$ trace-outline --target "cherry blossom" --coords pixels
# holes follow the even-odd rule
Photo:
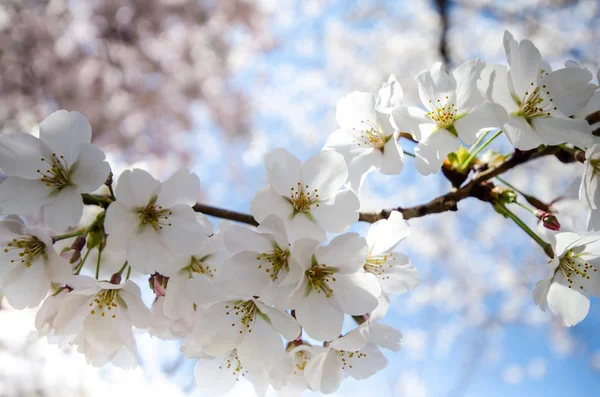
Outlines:
[[[548,63],[542,60],[541,54],[531,41],[527,40],[517,42],[509,32],[505,30],[504,43],[509,67],[502,65],[488,65],[482,72],[479,88],[484,96],[490,101],[501,105],[504,109],[504,123],[502,127],[508,138],[515,147],[522,150],[529,150],[543,144],[555,145],[567,142],[586,149],[593,144],[590,125],[584,119],[568,118],[580,111],[589,101],[597,87],[589,83],[592,79],[592,73],[585,68],[569,67],[552,71]]]
[[[108,239],[108,244],[116,251],[126,251],[126,257],[131,267],[145,273],[168,273],[177,258],[194,254],[195,246],[208,238],[206,224],[203,216],[195,213],[191,206],[195,204],[200,188],[198,177],[185,169],[181,169],[175,173],[166,181],[162,183],[158,181],[145,171],[138,169],[124,171],[119,178],[115,191],[116,199],[107,210],[104,224]]]
[[[59,110],[48,116],[40,125],[40,139],[26,133],[6,133],[0,135],[0,167],[8,177],[0,186],[0,212],[25,216],[34,215],[43,208],[44,221],[50,228],[61,231],[77,224],[82,215],[83,207],[82,193],[90,193],[99,188],[107,179],[110,169],[103,152],[91,143],[91,126],[81,113]]]
[[[598,272],[598,259],[600,255],[600,236],[587,236],[583,237],[571,232],[556,233],[554,247],[555,257],[549,262],[550,270],[549,275],[535,285],[533,296],[535,303],[545,312],[547,307],[567,326],[573,326],[585,318],[589,310],[589,295],[600,296],[600,276]]]
[[[251,204],[251,212],[258,222],[263,222],[269,214],[275,214],[283,220],[290,242],[300,238],[313,238],[323,242],[326,238],[325,232],[343,232],[358,219],[359,200],[351,190],[338,191],[347,180],[348,171],[342,155],[332,152],[322,152],[303,163],[285,149],[278,149],[265,156],[266,177],[268,185],[257,193]]]
[[[294,258],[304,271],[290,299],[295,309],[296,317],[306,333],[312,338],[324,341],[335,339],[341,332],[345,313],[352,315],[362,315],[373,311],[378,303],[377,299],[381,294],[381,289],[374,274],[366,272],[363,268],[368,252],[366,240],[355,233],[345,233],[335,238],[327,245],[320,245],[318,241],[306,239],[296,242],[292,248]]]
[[[61,282],[71,275],[71,267],[68,261],[57,254],[53,246],[51,237],[42,229],[26,227],[22,220],[14,215],[0,221],[0,279],[3,293],[14,308],[19,309],[37,306],[47,294],[52,282]]]

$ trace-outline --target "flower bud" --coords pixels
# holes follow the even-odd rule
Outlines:
[[[538,211],[536,215],[542,222],[543,226],[548,229],[555,231],[559,231],[560,229],[560,224],[556,216],[550,213],[542,211]]]
[[[517,201],[517,195],[513,190],[505,189],[504,189],[500,195],[500,199],[503,203],[507,204],[514,203]]]
[[[86,243],[86,238],[83,236],[78,236],[74,241],[71,246],[71,249],[78,251],[80,251],[85,247]]]

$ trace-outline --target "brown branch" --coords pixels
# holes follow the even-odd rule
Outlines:
[[[516,150],[510,158],[501,164],[478,173],[463,187],[457,188],[446,194],[438,197],[427,203],[407,208],[399,207],[391,209],[386,209],[376,212],[364,212],[359,214],[359,221],[371,223],[388,218],[392,211],[400,211],[406,219],[421,217],[426,215],[458,210],[458,202],[469,197],[474,197],[484,201],[489,201],[490,185],[487,181],[523,163],[542,157],[561,153],[561,147],[552,146],[528,151],[522,151]],[[209,215],[257,226],[258,222],[250,215],[222,209],[202,204],[196,204],[193,210]]]
[[[193,206],[194,211],[203,213],[203,214],[239,222],[244,223],[255,226],[259,224],[252,215],[237,212],[218,208],[198,203]]]
[[[586,122],[587,120],[590,125],[593,125],[600,122],[600,110],[598,110],[586,116]]]

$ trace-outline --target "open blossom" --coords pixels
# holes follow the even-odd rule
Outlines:
[[[355,233],[345,233],[333,239],[329,244],[324,246],[312,239],[303,239],[296,242],[292,248],[293,257],[298,263],[303,271],[299,282],[290,299],[293,303],[297,319],[307,334],[312,338],[323,341],[335,339],[341,333],[345,313],[352,315],[361,315],[371,312],[376,308],[381,291],[376,277],[363,269],[368,251],[366,240]]]
[[[283,220],[290,242],[300,238],[313,238],[323,242],[326,238],[325,232],[342,232],[358,220],[359,199],[352,191],[338,191],[347,180],[348,171],[343,156],[334,152],[323,152],[307,160],[304,164],[285,149],[278,149],[265,156],[266,177],[268,185],[257,193],[251,204],[251,212],[260,224],[270,214],[276,215]]]
[[[340,128],[331,134],[326,143],[323,150],[333,150],[343,155],[348,168],[350,186],[354,191],[358,190],[367,172],[374,169],[379,169],[381,173],[391,175],[400,173],[403,167],[403,153],[397,142],[398,133],[390,122],[390,112],[402,102],[402,92],[398,82],[391,78],[380,90],[377,100],[373,94],[364,92],[354,92],[347,95],[338,102],[336,116]]]
[[[3,293],[14,308],[19,309],[37,306],[47,294],[52,281],[61,282],[71,275],[71,267],[68,261],[57,254],[53,247],[51,237],[42,229],[30,229],[25,226],[22,220],[15,216],[10,216],[0,222],[0,279]]]
[[[86,276],[76,276],[67,283],[72,290],[65,296],[51,325],[56,335],[68,338],[70,343],[78,346],[78,350],[86,356],[87,361],[96,366],[100,366],[110,362],[123,368],[132,368],[138,365],[137,349],[133,333],[132,326],[144,329],[148,327],[150,322],[150,313],[147,307],[143,304],[139,287],[130,280],[122,284],[114,284],[104,281],[99,281]]]
[[[414,107],[403,107],[396,109],[393,113],[394,123],[399,130],[408,129],[419,143],[415,149],[415,165],[420,174],[427,175],[438,172],[444,160],[450,152],[454,152],[460,148],[459,138],[466,144],[470,145],[476,141],[478,132],[485,128],[499,127],[500,121],[497,116],[497,105],[486,102],[477,89],[477,81],[481,72],[485,65],[479,58],[465,62],[455,69],[451,75],[442,70],[442,64],[438,62],[431,69],[423,71],[415,78],[418,84],[420,98],[427,110]]]
[[[419,284],[418,274],[416,268],[410,264],[410,259],[405,255],[400,253],[392,252],[400,241],[409,236],[410,232],[409,226],[403,218],[402,213],[397,211],[393,211],[388,218],[376,222],[370,226],[366,238],[369,250],[364,267],[365,270],[375,275],[379,283],[384,294],[400,294],[416,288]]]
[[[393,328],[383,324],[365,322],[344,336],[333,341],[326,347],[318,349],[313,357],[309,359],[304,369],[305,376],[312,390],[328,394],[335,392],[339,387],[344,374],[358,380],[368,378],[387,366],[387,360],[378,347],[386,348],[396,352],[400,350],[402,334]]]
[[[586,148],[593,144],[591,129],[587,121],[568,117],[578,113],[589,101],[597,87],[590,83],[593,75],[587,69],[576,67],[568,67],[552,72],[547,62],[543,61],[539,51],[529,39],[517,42],[509,32],[505,30],[504,45],[510,69],[504,65],[488,65],[482,72],[479,87],[481,91],[488,100],[501,105],[504,109],[504,121],[503,130],[513,145],[520,150],[529,150],[543,144],[554,145],[569,143]]]
[[[83,209],[82,193],[90,193],[99,188],[107,179],[110,169],[103,152],[91,143],[91,126],[81,113],[61,110],[53,113],[40,123],[40,139],[26,133],[6,133],[0,135],[0,167],[8,177],[0,186],[0,211],[5,214],[15,214],[25,216],[35,215],[43,207],[44,222],[51,228],[60,231],[77,224],[82,215]]]
[[[289,341],[296,339],[301,334],[301,328],[294,318],[286,312],[269,306],[262,302],[259,297],[250,297],[231,294],[224,288],[214,288],[212,296],[207,293],[204,280],[196,278],[188,280],[187,290],[193,302],[198,305],[198,311],[197,322],[192,332],[185,341],[186,349],[200,351],[212,356],[220,356],[234,349],[246,366],[259,372],[272,370],[281,359],[283,352],[282,336]]]
[[[572,326],[580,322],[586,317],[590,307],[589,295],[600,297],[600,274],[598,270],[598,260],[600,256],[600,238],[596,236],[587,236],[583,237],[570,232],[556,234],[554,247],[555,257],[550,263],[551,270],[548,277],[538,282],[535,287],[533,293],[534,302],[544,311],[548,307],[555,315],[559,317],[566,326]]]
[[[231,289],[250,296],[259,295],[264,298],[266,294],[273,298],[268,300],[279,307],[285,307],[287,298],[298,280],[294,276],[298,272],[290,272],[290,266],[294,265],[291,259],[291,246],[289,242],[283,221],[275,215],[268,215],[262,223],[254,230],[245,227],[234,225],[229,229],[225,237],[226,246],[233,255],[223,266],[223,274],[224,280]]]
[[[116,251],[126,251],[127,260],[132,267],[141,272],[150,274],[155,272],[168,273],[176,259],[189,255],[193,255],[197,245],[207,239],[205,218],[195,213],[191,206],[195,204],[200,192],[199,178],[185,169],[181,169],[175,173],[166,181],[162,183],[158,181],[145,171],[138,169],[124,171],[119,178],[115,191],[116,201],[110,204],[106,212],[105,230],[108,235],[108,244]]]

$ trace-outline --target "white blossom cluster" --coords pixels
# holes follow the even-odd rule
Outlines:
[[[569,144],[586,151],[586,169],[579,196],[589,212],[589,230],[597,231],[600,196],[597,187],[600,174],[600,153],[586,115],[600,109],[598,87],[591,83],[592,73],[572,62],[554,72],[529,40],[518,42],[506,31],[504,42],[509,65],[486,65],[480,59],[470,60],[447,74],[439,63],[415,77],[424,109],[403,104],[402,89],[393,75],[376,94],[355,91],[339,101],[337,108],[338,129],[331,134],[322,152],[303,162],[283,148],[265,155],[266,186],[252,199],[250,210],[258,225],[254,228],[222,222],[216,232],[208,219],[194,208],[200,193],[200,178],[183,168],[162,183],[143,170],[124,171],[114,182],[103,152],[91,143],[91,127],[82,114],[61,110],[51,114],[40,125],[39,139],[27,133],[0,134],[0,168],[7,177],[0,185],[0,275],[0,286],[9,303],[17,309],[41,305],[35,322],[39,332],[60,345],[73,345],[95,366],[110,362],[126,369],[138,365],[134,326],[162,339],[183,339],[181,351],[186,357],[199,359],[195,372],[196,384],[213,395],[227,392],[242,378],[252,382],[258,394],[264,394],[269,386],[288,395],[308,390],[334,393],[345,376],[363,380],[386,367],[387,360],[380,349],[400,350],[402,334],[381,321],[387,312],[390,296],[408,292],[419,285],[417,272],[407,256],[394,251],[399,242],[411,234],[401,213],[393,210],[387,218],[372,224],[365,237],[346,231],[359,220],[360,202],[356,193],[369,171],[398,175],[403,168],[404,155],[398,141],[402,132],[416,141],[415,166],[422,175],[436,174],[450,155],[465,145],[482,148],[503,132],[516,149],[529,150],[545,145]],[[600,256],[600,237],[559,232],[556,236],[548,277],[537,284],[532,295],[543,311],[548,307],[567,325],[575,325],[588,314],[589,294],[600,296],[600,285],[596,262]],[[141,288],[129,277],[132,270],[149,276],[149,286],[156,296],[150,310],[141,300]],[[94,220],[83,229],[76,229],[86,204],[101,208]],[[100,277],[103,257],[122,258],[118,269],[107,278]],[[95,276],[80,274],[92,252],[96,256]],[[453,156],[459,171],[464,170],[477,152],[467,157]],[[351,318],[358,325],[346,334]],[[32,219],[42,213],[41,225]]]

